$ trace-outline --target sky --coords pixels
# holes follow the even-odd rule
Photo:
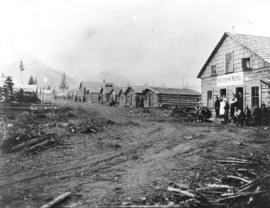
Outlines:
[[[137,85],[148,83],[149,85],[173,87],[180,87],[184,85],[196,89],[200,89],[200,81],[196,77],[199,71],[224,32],[231,32],[255,35],[270,36],[270,29],[268,25],[270,18],[270,1],[264,0],[156,0],[0,0],[0,71],[6,68],[17,55],[24,53],[32,54],[40,60],[61,72],[65,72],[74,77],[81,79],[95,75],[102,71],[110,71],[120,73],[126,77],[133,83]]]

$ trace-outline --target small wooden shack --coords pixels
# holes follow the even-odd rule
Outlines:
[[[121,88],[118,94],[119,100],[119,106],[125,107],[126,105],[127,107],[127,101],[125,91],[126,93],[127,88]]]
[[[99,103],[99,99],[100,93],[97,91],[90,91],[89,95],[87,97],[87,102],[94,103]]]
[[[125,92],[126,100],[126,106],[133,107],[144,107],[143,91],[147,88],[144,86],[131,86],[133,87],[128,87]]]
[[[101,102],[101,103],[108,104],[110,103],[110,93],[113,89],[113,84],[111,83],[104,83],[100,90]]]
[[[114,104],[119,104],[119,93],[121,89],[119,87],[115,87],[110,91],[109,95],[110,97],[110,101],[114,101],[116,103]]]
[[[200,100],[200,96],[201,96],[199,92],[189,89],[166,88],[162,87],[147,87],[143,92],[143,102],[144,107],[168,107],[172,106],[189,107],[195,107],[199,105]]]
[[[74,93],[74,100],[78,102],[82,102],[97,103],[99,102],[98,98],[100,94],[98,85],[92,82],[81,82],[78,89]]]

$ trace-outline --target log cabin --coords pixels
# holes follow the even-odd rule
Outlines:
[[[105,83],[104,81],[103,85],[100,90],[101,102],[101,103],[108,104],[110,103],[110,92],[111,92],[113,88],[113,84],[111,83]]]
[[[88,82],[82,81],[79,86],[78,90],[76,90],[75,96],[74,100],[78,102],[85,102],[94,103],[98,103],[99,89],[98,85],[93,82]]]
[[[99,103],[99,99],[100,93],[97,91],[90,91],[89,95],[87,97],[87,102],[94,103]]]
[[[119,106],[123,107],[127,106],[127,101],[125,91],[126,93],[127,88],[121,88],[118,94],[119,100]]]
[[[200,101],[200,93],[196,91],[189,89],[166,88],[163,87],[147,87],[143,92],[144,103],[144,107],[173,107],[178,106],[184,108],[192,108],[198,106]]]
[[[124,93],[125,95],[125,100],[126,106],[133,107],[143,107],[144,102],[143,99],[143,91],[144,91],[146,87],[144,86],[134,86],[130,87],[127,87]]]
[[[234,94],[238,95],[242,94],[243,106],[247,105],[253,109],[257,106],[264,104],[269,107],[270,103],[270,37],[265,37],[240,34],[224,33],[198,74],[197,78],[201,79],[202,104],[213,110],[216,96],[226,96],[229,101],[232,98]]]
[[[114,100],[116,105],[120,104],[119,103],[119,93],[121,89],[119,87],[114,87],[110,92],[109,91],[110,101]]]

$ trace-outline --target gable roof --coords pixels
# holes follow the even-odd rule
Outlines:
[[[191,89],[186,89],[172,88],[156,87],[149,87],[145,89],[150,90],[158,94],[165,94],[176,95],[174,94],[179,95],[193,95],[200,96],[200,93]]]
[[[143,91],[147,88],[144,86],[133,86],[131,87],[127,87],[124,93],[126,94],[130,91],[133,90],[133,93],[143,93]]]
[[[117,87],[116,87],[112,89],[111,90],[109,93],[110,95],[114,90],[117,95],[118,95],[121,90],[121,88]]]
[[[270,63],[270,37],[256,36],[252,35],[238,34],[234,34],[226,32],[225,32],[220,40],[208,58],[206,62],[203,66],[198,75],[197,78],[201,78],[202,75],[208,65],[216,53],[219,48],[220,48],[224,41],[227,37],[231,37],[236,43],[240,44],[240,45],[264,60],[265,62]]]

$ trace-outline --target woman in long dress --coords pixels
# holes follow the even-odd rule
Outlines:
[[[220,103],[219,114],[220,116],[224,116],[225,110],[224,106],[225,108],[225,102],[224,98],[221,98]]]

